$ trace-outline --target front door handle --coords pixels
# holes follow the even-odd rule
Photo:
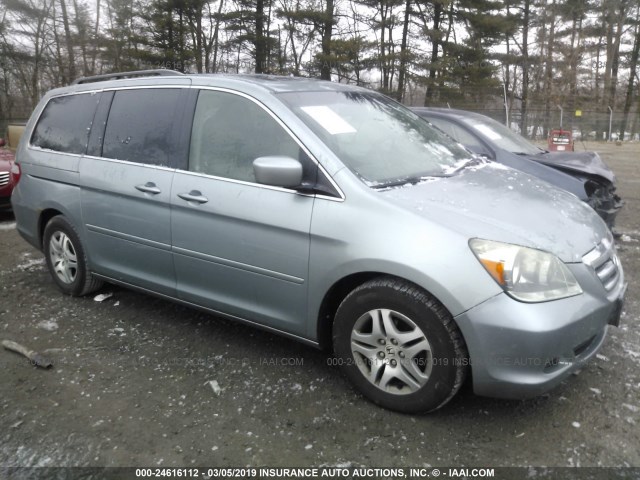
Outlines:
[[[140,191],[142,192],[149,193],[155,195],[161,193],[161,190],[157,187],[155,183],[151,182],[147,182],[146,184],[142,185],[136,185],[135,188]]]
[[[193,202],[201,204],[208,202],[208,198],[202,195],[201,191],[193,190],[188,193],[178,193],[178,197],[189,202]]]

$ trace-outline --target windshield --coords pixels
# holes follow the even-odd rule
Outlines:
[[[409,110],[389,98],[374,92],[350,91],[292,92],[278,95],[310,129],[340,158],[343,163],[369,185],[374,187],[418,181],[425,177],[443,176],[450,175],[472,158],[470,153]]]
[[[488,117],[483,117],[469,116],[462,120],[469,125],[484,138],[490,143],[509,152],[517,154],[535,155],[540,154],[543,150],[537,147],[520,135],[514,132],[502,124]]]

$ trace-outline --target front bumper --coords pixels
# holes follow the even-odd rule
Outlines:
[[[568,264],[583,289],[583,294],[561,300],[531,304],[519,302],[504,293],[492,298],[456,317],[457,322],[466,342],[469,353],[475,394],[484,396],[519,399],[540,395],[556,386],[574,371],[580,368],[597,353],[604,341],[608,323],[614,324],[619,316],[626,285],[621,267],[618,284],[614,290],[607,292],[591,267],[584,264]]]

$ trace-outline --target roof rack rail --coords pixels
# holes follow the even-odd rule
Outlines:
[[[182,73],[177,71],[166,69],[152,69],[148,70],[144,70],[104,74],[87,77],[81,77],[74,80],[71,84],[72,85],[91,83],[110,80],[119,79],[138,77],[157,76],[166,76],[185,75]]]

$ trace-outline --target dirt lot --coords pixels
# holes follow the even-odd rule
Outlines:
[[[291,341],[111,285],[99,292],[114,294],[104,302],[64,296],[56,289],[45,268],[42,256],[18,237],[12,215],[0,213],[0,339],[12,339],[48,354],[56,364],[51,370],[39,370],[17,355],[0,349],[0,466],[299,466],[312,465],[431,466],[640,466],[640,144],[590,144],[585,147],[599,151],[618,175],[619,189],[626,203],[617,223],[624,236],[618,248],[630,284],[621,328],[611,328],[602,352],[587,367],[545,397],[524,401],[502,401],[475,396],[467,386],[445,409],[426,416],[406,416],[380,409],[361,398],[329,363],[327,355]],[[215,379],[222,390],[216,395],[210,382]]]

